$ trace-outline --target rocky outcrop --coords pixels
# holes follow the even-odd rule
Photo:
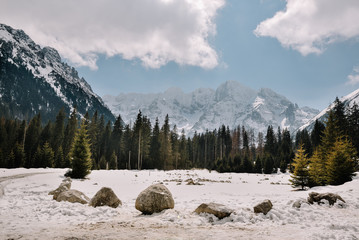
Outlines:
[[[135,206],[137,210],[141,211],[144,214],[152,214],[158,212],[160,212],[166,209],[169,209],[174,208],[174,201],[171,193],[164,185],[160,184],[156,184],[150,186],[146,189],[140,193],[136,200]]]
[[[94,197],[90,200],[89,205],[93,207],[104,206],[108,206],[113,208],[117,208],[119,205],[123,205],[121,201],[116,195],[111,188],[103,187],[96,193]]]
[[[308,200],[307,198],[308,203],[312,204],[315,202],[317,202],[319,204],[324,203],[320,201],[323,200],[323,199],[328,201],[330,205],[334,205],[334,203],[338,200],[339,200],[345,203],[344,199],[339,195],[338,194],[330,193],[322,193],[310,192],[309,195]]]
[[[53,195],[53,199],[56,200],[59,194],[65,191],[66,191],[70,190],[71,186],[71,178],[67,178],[63,180],[63,181],[58,188],[48,193],[50,194],[47,195]]]
[[[264,200],[263,202],[258,204],[255,206],[254,207],[254,212],[257,213],[263,213],[265,215],[271,210],[273,206],[270,200]]]
[[[59,202],[61,201],[65,201],[73,203],[76,203],[87,204],[90,200],[85,194],[77,190],[66,190],[68,191],[61,192],[58,196],[56,200]]]
[[[222,219],[229,216],[234,211],[227,208],[227,207],[221,204],[214,203],[210,203],[206,204],[207,203],[203,203],[194,211],[199,214],[202,213],[206,213],[215,215],[217,218]]]

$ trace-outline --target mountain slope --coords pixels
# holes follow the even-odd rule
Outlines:
[[[31,40],[22,30],[16,30],[4,24],[0,24],[0,111],[1,115],[23,119],[28,119],[40,112],[44,122],[53,118],[63,106],[68,114],[75,105],[80,115],[84,115],[87,110],[91,116],[97,110],[100,115],[104,115],[105,119],[113,121],[114,117],[110,110],[106,107],[102,99],[93,92],[90,86],[84,79],[79,77],[77,71],[72,67],[61,61],[61,57],[55,49],[48,47],[42,48]]]
[[[317,119],[322,122],[326,121],[327,117],[328,117],[327,113],[334,107],[334,103],[332,103],[326,108],[321,111],[321,112],[311,119],[305,124],[300,127],[299,130],[303,130],[306,129],[309,131],[311,131],[313,129],[315,122]],[[359,88],[351,93],[341,98],[340,99],[341,102],[343,102],[344,106],[351,106],[355,103],[359,104]]]
[[[202,132],[216,128],[223,124],[233,128],[239,125],[249,128],[253,128],[254,132],[266,132],[268,125],[273,125],[276,129],[279,125],[282,129],[287,128],[292,132],[301,126],[318,113],[318,111],[307,107],[301,108],[294,104],[284,97],[269,89],[261,89],[258,91],[253,90],[234,81],[228,81],[221,85],[216,90],[210,89],[198,89],[190,93],[185,93],[180,89],[172,88],[162,93],[155,94],[123,93],[117,96],[104,96],[103,99],[115,114],[120,114],[125,122],[129,123],[135,119],[139,110],[150,118],[153,123],[157,116],[162,123],[166,114],[169,114],[171,125],[176,124],[178,129],[185,129],[186,133],[191,135],[195,132]]]

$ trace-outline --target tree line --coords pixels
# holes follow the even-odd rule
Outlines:
[[[347,108],[336,98],[334,109],[328,113],[328,120],[323,123],[317,120],[311,133],[306,130],[298,131],[294,140],[288,130],[279,128],[275,131],[272,126],[268,126],[266,134],[260,132],[256,137],[252,129],[247,129],[243,126],[238,126],[231,130],[224,125],[215,130],[202,133],[196,133],[191,137],[186,137],[184,130],[179,133],[176,125],[170,126],[168,114],[162,124],[156,119],[153,127],[149,118],[139,111],[133,123],[125,124],[119,115],[114,124],[107,122],[96,111],[91,117],[87,112],[80,121],[75,108],[68,117],[62,108],[57,115],[55,121],[50,121],[45,125],[41,125],[41,114],[36,115],[29,122],[4,118],[0,118],[0,167],[14,168],[19,167],[49,167],[72,168],[73,149],[76,133],[80,131],[80,125],[83,125],[85,138],[88,143],[92,169],[158,169],[165,170],[178,169],[205,168],[225,172],[272,173],[280,169],[283,173],[288,169],[295,173],[296,168],[295,153],[301,146],[306,155],[307,163],[304,168],[313,172],[316,166],[313,159],[318,158],[319,165],[326,166],[319,170],[313,176],[320,176],[318,179],[311,178],[307,181],[306,185],[320,185],[330,183],[327,179],[329,166],[327,162],[329,152],[336,146],[338,139],[349,142],[355,151],[353,155],[357,156],[359,145],[359,114],[357,105]],[[317,175],[321,171],[326,173]]]
[[[310,135],[307,130],[299,131],[296,136],[296,143],[298,150],[294,159],[294,172],[292,178],[292,185],[299,186],[303,189],[306,187],[320,186],[328,184],[335,185],[339,185],[351,180],[356,170],[358,170],[359,136],[359,106],[355,103],[351,106],[346,106],[336,97],[333,107],[328,113],[327,120],[323,123],[317,120]]]

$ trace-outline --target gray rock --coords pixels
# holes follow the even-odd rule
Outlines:
[[[70,182],[66,181],[63,181],[58,188],[48,193],[48,195],[53,195],[53,199],[56,200],[59,194],[65,191],[66,191],[70,190],[71,186],[71,180]]]
[[[139,195],[136,200],[135,206],[137,210],[141,211],[144,214],[152,214],[158,212],[160,212],[166,209],[169,209],[174,208],[174,201],[171,193],[164,185],[160,184],[156,184],[150,186],[146,189],[142,191]]]
[[[254,212],[257,213],[263,213],[265,215],[271,210],[273,206],[270,200],[265,200],[261,203],[257,204],[254,208]]]
[[[66,190],[68,191],[61,192],[58,196],[56,200],[59,202],[62,201],[67,201],[72,203],[76,203],[77,202],[82,204],[86,204],[88,203],[90,199],[83,193],[77,190]]]
[[[203,203],[194,211],[199,214],[202,213],[206,213],[215,215],[217,218],[222,219],[229,216],[234,211],[227,208],[227,207],[221,204],[213,203],[211,203],[207,204]]]
[[[94,207],[103,206],[108,206],[113,208],[117,208],[120,205],[122,205],[122,203],[118,197],[116,195],[111,188],[103,187],[96,193],[94,197],[90,200],[89,205]]]
[[[301,206],[304,202],[305,203],[307,202],[303,199],[299,199],[295,201],[292,205],[293,208],[301,208]]]
[[[320,201],[324,199],[328,201],[330,205],[334,205],[334,203],[338,200],[340,200],[345,203],[344,199],[339,195],[338,194],[330,193],[320,193],[312,192],[308,194],[310,195],[309,196],[307,200],[310,204],[314,204],[312,203],[316,202],[319,204],[323,202]]]

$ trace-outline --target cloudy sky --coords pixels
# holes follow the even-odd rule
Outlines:
[[[321,109],[327,106],[336,96],[341,97],[359,88],[359,0],[161,0],[61,0],[56,1],[40,0],[0,0],[0,22],[23,30],[36,42],[42,46],[51,46],[57,49],[65,61],[77,67],[79,72],[92,86],[94,91],[101,96],[107,94],[116,95],[122,92],[161,92],[170,87],[179,87],[188,92],[200,87],[215,88],[227,80],[234,80],[255,89],[266,87],[270,88],[302,106],[308,106]]]

